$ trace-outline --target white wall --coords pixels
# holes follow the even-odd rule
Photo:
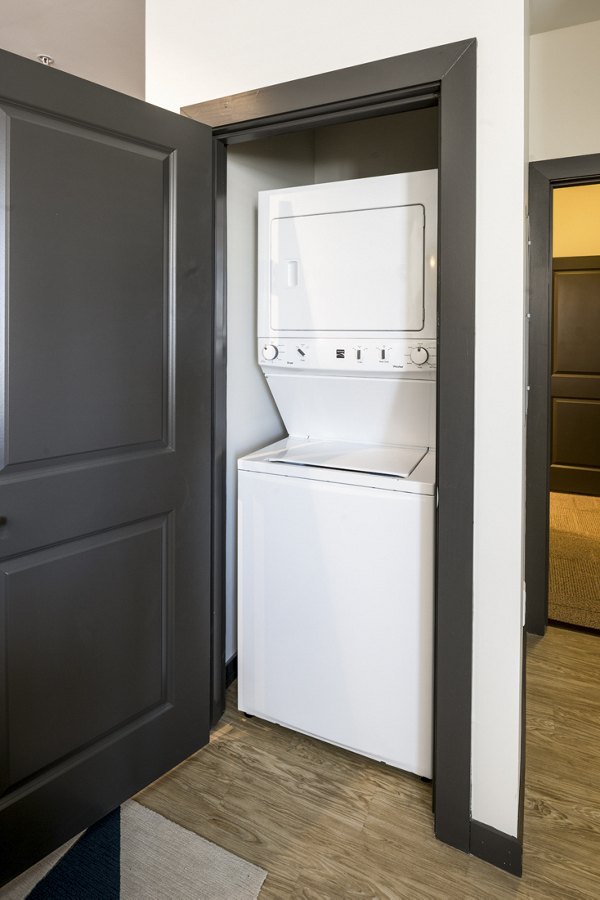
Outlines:
[[[537,160],[600,153],[600,20],[576,26],[533,35],[530,46],[530,160]]]
[[[212,6],[192,0],[147,0],[147,99],[172,109],[207,99],[471,37],[478,38],[476,350],[474,565],[472,796],[472,815],[478,820],[510,834],[517,834],[520,746],[521,653],[523,411],[523,304],[524,270],[523,235],[525,127],[525,0],[422,0],[418,3],[408,0],[303,0],[294,4],[280,0],[228,0]]]
[[[144,38],[145,0],[46,0],[0,0],[0,47],[33,60],[40,54],[49,54],[55,61],[55,68],[139,98],[143,99],[145,67]]]

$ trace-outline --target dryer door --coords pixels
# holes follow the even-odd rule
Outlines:
[[[300,331],[304,333],[334,331],[391,333],[421,330],[424,324],[423,260],[424,256],[424,206],[419,204],[275,218],[271,224],[271,270],[270,327],[276,331]]]

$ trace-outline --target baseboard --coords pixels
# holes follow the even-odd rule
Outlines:
[[[488,825],[472,820],[471,827],[470,852],[477,857],[519,877],[522,875],[522,845],[518,838],[499,831]]]
[[[237,678],[237,653],[226,663],[225,680],[225,685],[227,689]]]
[[[552,619],[548,619],[548,625],[557,628],[596,635],[596,636],[600,635],[600,629],[561,621]]]

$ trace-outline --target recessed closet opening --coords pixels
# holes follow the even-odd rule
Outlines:
[[[226,543],[226,627],[225,650],[226,662],[231,663],[237,651],[237,461],[241,457],[285,437],[287,433],[257,359],[257,203],[259,191],[343,181],[435,169],[438,165],[438,107],[429,107],[394,114],[305,130],[227,146],[227,278],[226,297],[227,321]]]
[[[429,761],[434,784],[434,832],[439,839],[468,852],[476,825],[479,829],[473,852],[483,855],[487,846],[486,826],[470,820],[472,690],[475,215],[476,43],[467,41],[184,107],[183,112],[212,128],[214,153],[215,271],[213,418],[213,603],[212,722],[218,722],[225,705],[225,687],[244,664],[245,635],[266,637],[265,623],[241,618],[242,646],[236,658],[234,603],[236,583],[236,460],[241,514],[242,581],[250,570],[255,598],[268,599],[279,625],[252,657],[262,662],[275,647],[278,658],[269,678],[260,680],[262,696],[275,684],[281,701],[294,693],[282,690],[277,672],[294,673],[306,708],[312,713],[311,696],[316,696],[327,728],[340,704],[332,698],[336,646],[344,648],[347,678],[336,678],[349,724],[355,710],[366,710],[362,727],[389,722],[381,711],[374,715],[372,697],[381,694],[380,685],[413,685],[418,679],[383,676],[386,661],[404,658],[388,638],[399,633],[406,643],[409,628],[371,600],[391,595],[366,577],[358,595],[347,572],[365,550],[359,543],[344,548],[334,540],[338,527],[312,527],[305,516],[314,508],[299,485],[314,482],[321,510],[331,486],[340,488],[346,499],[331,506],[336,516],[358,487],[370,496],[429,505],[427,515],[399,536],[393,514],[385,537],[397,541],[382,553],[374,532],[382,536],[385,514],[364,517],[377,528],[362,530],[373,555],[396,564],[395,584],[403,584],[402,563],[410,557],[420,589],[429,578],[430,626],[411,633],[433,635],[430,664],[433,736],[417,739],[434,752]],[[405,476],[397,453],[387,487],[374,482],[385,477],[388,460],[352,456],[351,466],[320,454],[318,460],[297,457],[298,442],[331,441],[327,410],[354,435],[365,422],[351,412],[360,405],[372,427],[379,411],[398,396],[417,422],[426,408],[427,436],[405,442],[414,451]],[[315,594],[302,589],[308,568],[297,554],[290,567],[282,559],[292,546],[305,546],[301,535],[309,535],[313,562],[334,561],[339,611],[304,635],[319,639],[319,678],[310,670],[311,687],[299,683],[298,670],[282,649],[296,625],[293,619],[307,596],[315,609]],[[422,327],[412,315],[417,306],[396,294],[370,292],[376,301],[364,307],[372,322],[381,309],[403,309],[394,319],[362,324],[367,353],[357,344],[356,314],[365,283],[361,235],[370,236],[372,271],[398,284],[390,245],[385,219],[392,223],[404,252],[420,244],[422,279]],[[324,358],[320,353],[330,338],[325,320],[303,338],[296,327],[282,334],[280,293],[303,284],[308,270],[317,274],[321,299],[315,309],[342,312]],[[274,479],[290,500],[293,484],[303,500],[272,504],[256,518],[256,503],[246,516],[244,492],[252,480],[258,498],[262,476]],[[386,754],[258,710],[240,699],[237,709],[264,718],[382,761]],[[351,587],[364,618],[352,627],[363,647],[351,650],[335,626],[349,622],[342,583]],[[274,220],[277,241],[309,235],[309,270],[293,251],[277,260],[272,254]],[[331,277],[334,257],[343,258],[343,294],[336,284],[334,304],[323,294],[322,268]],[[406,549],[427,520],[430,562],[416,573],[417,554]],[[290,398],[305,376],[299,408],[320,426],[309,430],[290,422]],[[269,248],[266,259],[277,268],[277,290],[257,291],[257,279],[267,277],[260,246]],[[340,242],[329,226],[339,212],[350,212],[350,240]],[[346,387],[333,382],[363,378],[361,404],[354,404]],[[384,384],[409,375],[418,390],[390,390]],[[272,443],[280,439],[296,458],[272,458]],[[305,315],[307,293],[300,287],[294,312]],[[257,300],[270,311],[257,335]],[[295,544],[280,545],[285,528],[296,531]],[[372,690],[365,693],[356,662],[360,660]],[[509,841],[510,868],[516,871],[521,863]],[[372,444],[399,447],[404,441],[374,438]],[[257,229],[256,206],[259,191],[263,226]],[[406,421],[388,408],[385,422]],[[244,551],[247,535],[263,542]],[[390,766],[422,774],[389,758]],[[387,705],[398,716],[398,694]],[[376,228],[363,225],[373,209]],[[393,328],[406,336],[383,340]],[[330,572],[321,570],[323,584],[331,583]],[[305,517],[300,532],[293,511]],[[376,624],[375,642],[364,636]],[[361,441],[344,433],[334,440]],[[316,618],[333,611],[324,603]],[[426,298],[437,295],[437,310]],[[321,375],[328,388],[317,390]],[[383,376],[373,389],[375,372]],[[385,633],[386,648],[376,642]],[[302,379],[291,374],[304,368]]]

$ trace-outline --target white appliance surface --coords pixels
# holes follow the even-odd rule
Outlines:
[[[338,375],[356,374],[360,376],[369,375],[417,378],[434,380],[437,363],[437,342],[416,336],[409,338],[373,338],[369,335],[357,336],[353,339],[314,337],[308,333],[301,338],[276,337],[266,340],[258,338],[258,355],[264,368],[270,371],[283,370],[297,372],[310,370]]]
[[[289,435],[294,436],[343,441],[435,447],[436,439],[436,386],[434,381],[419,381],[385,378],[351,376],[347,377],[313,373],[269,372],[267,381]]]
[[[246,712],[317,737],[428,778],[432,773],[433,588],[434,496],[387,489],[396,479],[371,474],[371,487],[303,477],[298,475],[325,470],[263,462],[266,471],[239,471],[239,540],[238,555],[239,625],[239,707]]]
[[[307,334],[313,331],[357,331],[363,334],[367,331],[420,331],[424,324],[423,262],[424,256],[424,207],[415,204],[281,217],[271,219],[270,251],[271,255],[270,328],[275,331],[297,331]]]
[[[288,477],[316,482],[333,482],[347,485],[431,496],[435,494],[435,483],[436,455],[434,450],[428,450],[408,476],[374,473],[368,466],[361,470],[347,468],[341,469],[318,465],[281,464],[275,460],[281,456],[310,456],[313,452],[318,455],[319,448],[328,442],[315,441],[299,438],[289,437],[240,459],[238,463],[238,472],[246,471]],[[371,458],[375,463],[378,447],[369,447],[375,452]],[[347,444],[348,452],[357,446]],[[420,448],[414,448],[418,454],[424,451]]]
[[[284,464],[317,467],[339,470],[347,470],[405,478],[410,475],[427,452],[427,448],[404,447],[387,445],[381,446],[366,444],[353,444],[337,441],[311,441],[299,446],[289,447],[275,452],[268,457],[268,461]]]
[[[437,332],[436,310],[437,260],[437,170],[420,171],[260,192],[258,199],[259,216],[258,251],[258,338],[276,343],[278,338],[411,338],[435,341]]]

